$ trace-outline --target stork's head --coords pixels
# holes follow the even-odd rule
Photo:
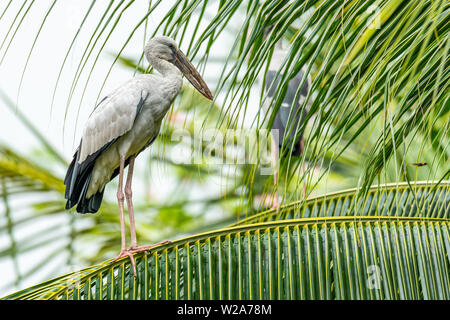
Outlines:
[[[174,64],[197,90],[208,99],[212,100],[213,96],[205,82],[199,73],[181,50],[179,50],[175,41],[169,37],[163,36],[157,36],[159,37],[152,38],[145,47],[144,51],[147,59],[153,65],[155,60],[162,60]]]

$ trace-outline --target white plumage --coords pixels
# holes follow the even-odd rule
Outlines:
[[[178,70],[174,70],[177,74],[171,73],[167,78],[151,75],[141,75],[134,78],[108,95],[98,106],[89,118],[84,131],[78,163],[82,163],[90,155],[99,150],[108,143],[115,139],[119,139],[101,155],[97,159],[93,169],[91,180],[86,196],[88,199],[98,191],[103,189],[110,179],[120,162],[120,156],[127,158],[138,153],[151,141],[158,135],[163,118],[182,86],[182,78]],[[139,102],[143,103],[137,115]]]
[[[129,256],[133,264],[134,274],[136,270],[132,253],[148,250],[149,246],[139,247],[137,245],[131,189],[134,161],[137,155],[154,141],[159,133],[161,122],[182,87],[182,74],[184,74],[194,87],[207,98],[212,100],[212,94],[198,72],[176,45],[172,39],[165,37],[157,37],[149,41],[144,50],[146,58],[150,63],[161,75],[138,75],[106,96],[92,113],[85,126],[79,147],[68,169],[64,182],[66,186],[65,198],[67,199],[66,210],[76,205],[76,210],[81,213],[93,213],[97,212],[101,204],[105,187],[110,180],[119,174],[119,184],[117,194],[120,214],[122,249],[118,258]],[[126,197],[130,220],[131,246],[128,250],[125,245],[124,202]],[[129,165],[125,188],[125,196],[123,190],[124,178],[124,168]]]

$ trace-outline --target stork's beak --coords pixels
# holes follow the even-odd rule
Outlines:
[[[174,59],[173,63],[184,75],[195,88],[203,95],[209,100],[213,100],[213,96],[205,82],[199,73],[185,55],[179,50],[174,51]]]

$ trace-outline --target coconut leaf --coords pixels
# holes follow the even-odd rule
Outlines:
[[[314,200],[315,205],[322,208],[327,207],[330,212],[321,216],[299,218],[293,213],[299,208],[294,205],[285,207],[284,211],[292,211],[288,218],[233,226],[188,237],[152,248],[148,254],[135,254],[138,277],[134,277],[128,258],[113,263],[108,262],[72,273],[10,295],[3,299],[150,299],[154,300],[167,299],[448,299],[450,292],[449,267],[448,253],[450,246],[448,214],[450,210],[448,184],[439,185],[422,183],[416,192],[424,195],[417,198],[405,196],[405,188],[393,186],[382,186],[373,189],[366,203],[376,202],[376,211],[367,210],[365,205],[351,211],[351,201],[340,201],[348,205],[326,205],[346,197],[350,199],[357,196],[358,190],[323,196]],[[392,210],[393,202],[381,199],[397,198],[402,198],[403,210],[401,214],[388,216],[383,213]],[[421,200],[428,201],[427,211],[417,210],[416,203]],[[346,207],[349,214],[338,208]],[[333,211],[342,212],[334,217]]]

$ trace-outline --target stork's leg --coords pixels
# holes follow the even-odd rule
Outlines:
[[[120,162],[119,175],[119,183],[118,187],[117,196],[120,214],[121,236],[121,253],[112,261],[114,262],[126,256],[130,258],[132,265],[134,274],[136,277],[136,268],[134,258],[131,252],[126,249],[126,236],[125,232],[124,211],[124,199],[125,199],[123,191],[123,181],[125,161],[125,157],[121,156]]]
[[[273,136],[272,137],[272,145],[271,149],[272,157],[272,161],[275,167],[274,172],[274,185],[275,191],[272,200],[272,205],[271,209],[273,209],[277,211],[278,212],[280,208],[280,204],[278,196],[278,171],[279,167],[278,163],[279,159],[278,147]]]
[[[128,250],[129,252],[134,253],[140,252],[147,251],[153,247],[164,244],[171,243],[167,240],[152,245],[142,246],[137,246],[137,239],[135,225],[134,210],[132,200],[132,180],[134,168],[135,157],[133,156],[129,158],[129,163],[127,179],[125,187],[125,195],[127,203],[129,214],[130,224],[131,242],[131,246]]]
[[[119,179],[119,183],[117,193],[117,197],[119,208],[120,214],[121,236],[121,251],[124,251],[126,248],[126,235],[125,231],[124,212],[124,195],[122,190],[123,186],[123,179],[124,163],[124,159],[122,156],[120,162]]]
[[[133,172],[134,168],[135,156],[131,156],[129,159],[129,163],[127,179],[125,187],[125,195],[129,214],[130,224],[131,241],[131,245],[130,249],[133,249],[137,247],[137,241],[135,225],[134,210],[132,200],[132,180]]]

